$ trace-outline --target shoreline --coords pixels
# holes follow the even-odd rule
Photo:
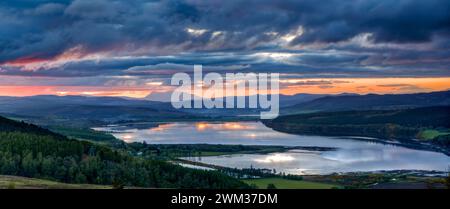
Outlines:
[[[449,173],[445,171],[432,170],[428,170],[406,169],[403,170],[387,170],[365,171],[342,172],[334,172],[323,174],[306,174],[302,175],[294,174],[290,174],[290,175],[306,177],[311,176],[320,176],[341,175],[352,175],[383,174],[398,174],[414,176],[421,177],[444,177]],[[187,164],[219,170],[222,169],[236,169],[234,168],[228,167],[211,164],[195,161],[184,159],[177,158],[171,161],[176,164],[177,162]],[[276,176],[280,174],[274,174]],[[241,170],[243,169],[238,169]],[[263,170],[265,169],[260,169]]]
[[[351,136],[343,134],[327,134],[323,133],[317,134],[296,132],[295,130],[291,130],[278,126],[274,126],[273,122],[265,121],[261,121],[265,126],[273,130],[278,132],[296,135],[315,136],[324,136],[338,138],[350,138],[354,140],[364,141],[390,145],[399,146],[412,149],[429,151],[438,152],[450,156],[450,149],[447,149],[444,147],[427,142],[421,141],[414,139],[385,139],[373,137],[374,136],[365,135],[362,133],[357,136]]]

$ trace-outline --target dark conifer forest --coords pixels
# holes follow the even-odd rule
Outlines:
[[[126,186],[160,188],[247,188],[247,185],[238,180],[215,171],[206,171],[189,169],[158,160],[144,159],[127,155],[125,152],[101,145],[89,142],[70,139],[34,125],[15,121],[0,117],[0,175],[13,175],[53,180],[68,183],[98,184],[109,185],[119,188]]]

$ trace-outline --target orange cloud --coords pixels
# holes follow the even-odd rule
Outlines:
[[[6,66],[11,66],[20,67],[24,70],[29,71],[34,71],[42,68],[47,69],[57,67],[62,65],[68,62],[75,61],[80,61],[86,59],[86,60],[91,59],[98,59],[104,57],[104,55],[99,53],[89,53],[81,46],[76,46],[69,49],[56,56],[48,58],[42,58],[30,56],[31,57],[24,57],[4,63],[2,63]]]
[[[282,80],[280,87],[280,94],[291,95],[300,93],[323,94],[356,93],[360,94],[375,93],[379,94],[394,93],[406,93],[425,92],[450,90],[450,77],[444,77],[442,78],[347,78],[325,79],[302,79]],[[112,87],[108,86],[0,86],[0,95],[9,96],[27,96],[47,94],[60,95],[79,95],[102,96],[121,96],[137,98],[142,98],[157,90],[149,87],[151,86],[142,86],[130,87],[118,86]],[[161,86],[159,92],[165,92],[170,91],[174,88],[157,83]]]
[[[39,62],[44,62],[48,60],[42,58],[28,57],[23,57],[21,58],[20,58],[4,63],[5,65],[18,66],[22,66],[27,64]]]
[[[435,91],[441,91],[450,89],[450,77],[445,77],[441,78],[361,78],[317,79],[295,79],[295,81],[285,81],[291,84],[281,88],[280,93],[290,95],[301,93],[326,94],[353,93],[363,94],[372,93],[383,94],[392,93],[396,94],[403,93],[428,92]],[[311,85],[304,85],[309,83]]]
[[[86,86],[0,86],[0,95],[7,96],[22,96],[45,95],[57,95],[61,96],[72,95],[98,96],[112,96],[123,97],[142,98],[146,96],[151,93],[151,90],[144,88],[137,88],[129,87],[131,88],[119,87],[108,87]]]

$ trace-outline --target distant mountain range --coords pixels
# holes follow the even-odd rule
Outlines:
[[[286,95],[280,94],[279,96],[280,102],[280,106],[283,107],[289,106],[304,102],[311,101],[315,99],[327,96],[330,96],[327,94],[313,94],[299,93],[301,94],[290,95]],[[145,99],[149,101],[162,102],[169,102],[171,101],[171,97],[170,93],[153,93],[149,95],[145,98]],[[196,96],[192,95],[193,100],[201,100],[201,98]],[[219,100],[226,101],[227,96],[222,98],[219,98]],[[358,95],[356,94],[350,94],[344,93],[346,94],[339,94],[342,95]],[[245,100],[248,101],[249,96],[244,96]],[[237,98],[243,98],[241,97],[236,97],[235,100],[237,100]]]
[[[380,95],[376,94],[360,95],[325,96],[309,101],[296,104],[282,109],[281,114],[290,114],[311,112],[328,111],[363,110],[379,110],[400,109],[433,106],[446,106],[450,105],[450,91],[443,91],[439,92],[406,94],[390,94]]]
[[[345,93],[336,95],[318,94],[279,95],[280,107],[280,114],[284,115],[291,114],[316,112],[327,111],[364,110],[381,110],[400,109],[421,107],[434,106],[445,106],[450,105],[450,91],[443,91],[439,92],[406,94],[387,94],[383,95],[373,94],[362,95]],[[179,110],[193,114],[221,116],[258,115],[261,109],[246,108],[239,109],[187,109]],[[249,97],[245,97],[246,103],[248,102]]]
[[[180,109],[180,111],[189,113],[194,114],[212,117],[223,117],[250,116],[259,117],[259,113],[263,110],[260,108],[248,108],[250,96],[242,96],[240,97],[234,97],[234,107],[237,107],[237,101],[244,98],[246,106],[243,108],[215,108],[209,109],[204,107],[199,109],[194,108],[190,109]],[[288,107],[294,105],[301,103],[307,102],[329,95],[319,94],[303,94],[289,95],[285,95],[279,94],[279,100],[280,108]],[[216,99],[223,103],[223,107],[226,107],[228,97],[224,97]],[[201,99],[200,97],[194,96],[190,106],[194,106],[194,102]],[[259,99],[258,102],[259,105]]]
[[[38,119],[42,121],[57,121],[57,123],[75,123],[78,121],[100,123],[111,123],[131,121],[161,121],[169,119],[191,119],[231,117],[250,115],[259,115],[260,109],[252,109],[248,108],[236,109],[174,109],[170,103],[127,98],[109,97],[61,96],[46,95],[41,96],[21,97],[0,97],[0,114],[20,118]],[[433,106],[443,106],[450,105],[450,91],[409,94],[375,95],[377,94],[362,95],[348,94],[334,95],[312,94],[280,95],[280,111],[282,115],[301,113],[328,111],[359,110],[402,109],[407,108]]]
[[[127,99],[115,97],[99,97],[67,96],[40,95],[42,96],[20,97],[0,97],[0,114],[12,117],[27,118],[61,122],[76,123],[76,121],[87,121],[95,123],[113,123],[121,121],[151,121],[174,118],[188,118],[193,116],[187,113],[180,112],[175,109],[168,103],[157,102],[141,100]]]

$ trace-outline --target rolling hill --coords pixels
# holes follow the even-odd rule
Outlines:
[[[165,119],[171,119],[190,118],[195,117],[190,114],[178,111],[172,107],[169,103],[156,102],[143,100],[127,99],[115,97],[96,97],[40,95],[42,96],[20,97],[0,97],[0,112],[1,114],[19,118],[34,119],[29,121],[41,124],[53,123],[59,125],[63,124],[72,125],[77,123],[87,126],[95,124],[113,123],[123,121],[149,121]]]
[[[443,106],[450,105],[450,91],[442,91],[440,92],[405,94],[393,94],[379,95],[375,94],[361,95],[348,95],[326,96],[310,101],[304,102],[288,107],[280,109],[282,114],[306,113],[311,112],[326,111],[330,112],[335,111],[358,110],[379,110],[400,109],[433,106]]]

